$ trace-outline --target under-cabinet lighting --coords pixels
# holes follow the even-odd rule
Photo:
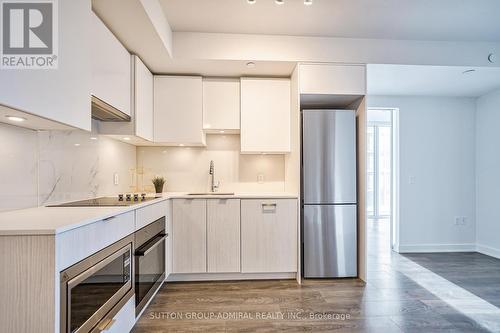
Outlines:
[[[26,118],[15,116],[11,116],[7,115],[6,118],[11,121],[16,122],[22,122],[26,121]]]
[[[131,139],[130,137],[124,137],[123,140],[128,141],[132,140]]]

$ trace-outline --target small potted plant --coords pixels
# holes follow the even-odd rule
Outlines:
[[[163,188],[166,181],[164,177],[155,176],[152,180],[152,182],[155,188],[156,194],[161,193],[163,192]]]

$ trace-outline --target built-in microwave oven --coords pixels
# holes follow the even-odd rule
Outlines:
[[[134,237],[131,235],[111,245],[61,272],[60,277],[61,311],[60,332],[67,333],[99,332],[109,329],[114,322],[113,317],[134,294],[133,256],[134,242]]]

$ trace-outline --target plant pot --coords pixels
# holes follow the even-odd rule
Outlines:
[[[162,193],[163,191],[164,184],[163,186],[163,184],[161,185],[155,185],[155,192],[158,194]]]

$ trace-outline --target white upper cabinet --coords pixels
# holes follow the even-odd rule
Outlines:
[[[0,121],[6,121],[4,115],[18,115],[27,118],[26,122],[15,124],[31,128],[39,128],[32,117],[39,116],[56,122],[47,122],[45,128],[60,128],[62,124],[90,131],[91,125],[91,105],[90,96],[91,74],[90,51],[99,52],[91,43],[90,25],[91,21],[91,2],[87,0],[58,1],[58,65],[57,69],[0,70]],[[30,114],[25,115],[19,111]],[[15,113],[12,109],[19,110]]]
[[[218,132],[222,130],[235,133],[239,132],[240,126],[240,80],[227,78],[203,78],[203,127],[206,132]]]
[[[202,76],[154,76],[154,141],[159,143],[170,144],[182,144],[196,146],[205,145],[205,134],[203,133],[202,84]]]
[[[290,152],[291,133],[291,126],[290,122],[291,112],[290,80],[277,78],[241,78],[241,153],[285,153]]]
[[[92,85],[91,92],[93,96],[110,105],[122,112],[130,116],[131,114],[131,57],[129,53],[112,33],[97,16],[95,13],[92,13],[92,78]]]
[[[153,141],[154,137],[153,109],[154,89],[154,79],[152,74],[139,57],[134,56],[134,72],[135,76],[134,85],[134,91],[135,123],[136,135],[146,140]]]
[[[366,66],[362,65],[344,65],[322,64],[301,64],[299,68],[300,94],[320,94],[343,95],[366,95]]]

